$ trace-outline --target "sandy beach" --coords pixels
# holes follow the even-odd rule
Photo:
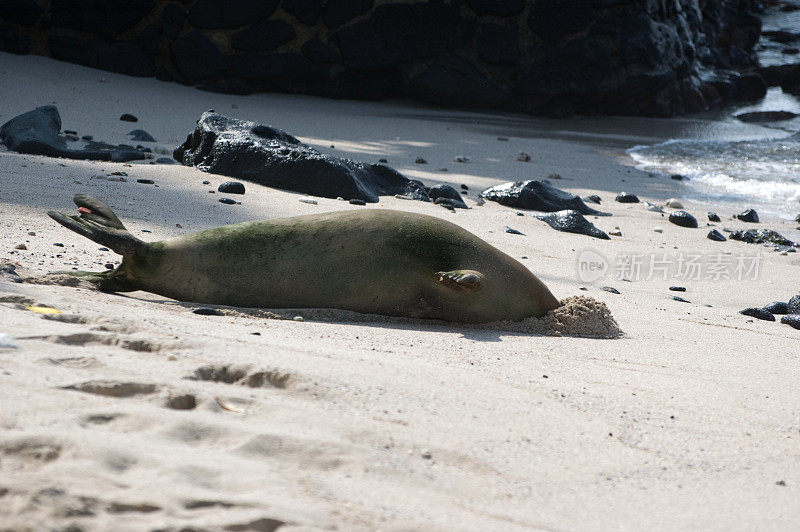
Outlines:
[[[436,216],[458,224],[523,263],[560,299],[586,295],[606,304],[625,335],[615,339],[538,335],[474,327],[380,319],[348,321],[331,314],[298,311],[303,320],[275,319],[251,309],[231,309],[215,317],[191,313],[198,306],[147,293],[107,294],[82,287],[16,283],[0,277],[0,332],[12,336],[16,347],[0,348],[0,530],[476,530],[792,530],[800,520],[800,330],[740,315],[740,309],[786,300],[799,292],[800,257],[749,243],[707,240],[706,211],[716,210],[722,219],[715,228],[751,228],[731,216],[741,211],[683,200],[683,182],[637,170],[626,148],[662,141],[699,128],[756,132],[760,126],[685,119],[582,118],[553,120],[510,114],[439,110],[401,102],[361,102],[275,94],[239,96],[212,93],[148,78],[133,78],[38,57],[0,53],[0,123],[42,105],[57,105],[64,128],[111,143],[130,143],[129,130],[144,129],[158,140],[147,144],[160,157],[170,157],[206,109],[280,128],[325,153],[370,162],[382,159],[407,177],[433,184],[467,185],[467,210],[449,211],[434,204],[388,197],[360,209],[388,208]],[[230,223],[354,208],[346,202],[318,197],[316,206],[298,201],[301,195],[248,183],[240,205],[219,204],[217,186],[229,178],[178,165],[79,161],[0,151],[0,257],[30,277],[70,268],[101,271],[121,258],[53,222],[47,210],[73,211],[72,195],[84,192],[107,202],[135,235],[149,242]],[[582,196],[598,194],[609,217],[588,217],[600,230],[621,232],[607,241],[556,231],[530,215],[490,202],[480,206],[474,201],[483,188],[504,182],[552,176],[554,186]],[[687,256],[756,262],[757,272],[688,278],[674,269]],[[677,197],[701,224],[697,230],[679,227],[641,203],[619,204],[613,198],[624,190],[657,205]],[[590,281],[578,275],[579,256],[588,250],[607,260],[606,277]],[[797,222],[763,215],[760,225],[798,241]],[[623,269],[619,259],[636,256],[644,262],[640,273]],[[647,269],[653,256],[669,265],[669,272]],[[55,307],[61,314],[41,315],[27,306]],[[126,172],[126,182],[106,180],[112,172]],[[118,120],[124,112],[139,117],[136,124]],[[518,152],[530,153],[531,162],[517,161]]]

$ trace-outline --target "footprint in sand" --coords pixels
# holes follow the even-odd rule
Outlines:
[[[250,372],[249,367],[240,367],[224,365],[220,366],[209,365],[196,369],[194,374],[185,379],[215,382],[220,382],[228,384],[238,384],[254,388],[265,387],[269,387],[285,389],[292,375],[275,370]]]

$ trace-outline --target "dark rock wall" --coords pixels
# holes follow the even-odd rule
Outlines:
[[[303,0],[0,0],[0,50],[21,54],[34,53],[115,72],[137,76],[152,76],[222,92],[282,91],[362,98],[408,96],[440,105],[488,107],[542,114],[595,113],[672,115],[759,97],[765,90],[763,79],[751,72],[756,63],[752,50],[762,27],[750,0]]]

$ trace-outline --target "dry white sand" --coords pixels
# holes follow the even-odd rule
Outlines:
[[[126,142],[130,129],[143,128],[159,140],[152,147],[168,152],[180,143],[206,108],[279,127],[328,153],[370,161],[383,157],[409,177],[470,187],[470,199],[484,186],[508,180],[562,175],[556,185],[576,193],[598,192],[612,217],[592,219],[599,228],[623,232],[609,242],[554,231],[542,222],[492,203],[454,214],[431,204],[382,197],[379,207],[426,213],[456,222],[526,264],[562,299],[582,294],[605,303],[626,335],[619,339],[595,339],[399,321],[335,321],[309,313],[305,321],[278,320],[244,310],[208,317],[192,314],[194,306],[142,292],[115,296],[77,287],[0,283],[0,332],[13,336],[18,347],[0,349],[0,528],[114,530],[274,530],[340,529],[345,530],[556,530],[795,529],[800,521],[800,331],[738,315],[738,309],[787,299],[799,289],[800,260],[741,243],[707,241],[705,228],[684,230],[640,205],[615,204],[612,196],[624,189],[656,203],[680,194],[680,183],[638,172],[619,149],[633,143],[655,142],[692,122],[615,119],[552,121],[521,116],[434,110],[401,104],[336,101],[285,95],[224,96],[148,79],[130,78],[39,58],[0,54],[0,123],[40,105],[56,102],[66,128],[110,142]],[[318,206],[298,202],[298,195],[249,184],[241,205],[221,205],[210,191],[227,178],[179,166],[85,162],[24,155],[0,152],[0,257],[35,275],[71,268],[98,270],[119,258],[49,220],[46,210],[72,210],[71,195],[82,191],[107,201],[135,234],[153,240],[238,221],[351,208],[337,200],[319,199]],[[589,248],[612,260],[619,254],[763,253],[757,280],[687,281],[660,278],[584,283],[575,276],[578,253]],[[54,320],[26,309],[32,302],[61,310]],[[687,304],[671,300],[670,284],[685,284]],[[790,234],[794,226],[769,218],[762,225]],[[128,173],[128,183],[99,180],[114,170]],[[140,117],[137,125],[117,120],[126,111]],[[685,205],[703,221],[707,205]],[[519,150],[532,154],[530,164],[516,161]],[[135,183],[138,178],[154,179],[158,187]],[[604,284],[618,288],[620,295],[599,290]],[[507,224],[526,236],[504,233]]]

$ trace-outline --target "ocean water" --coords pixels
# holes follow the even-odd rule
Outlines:
[[[636,161],[638,169],[666,174],[681,174],[689,179],[682,182],[682,197],[711,205],[724,205],[734,210],[752,207],[760,212],[791,220],[800,212],[800,117],[791,120],[762,124],[758,127],[737,127],[740,122],[732,115],[752,111],[781,110],[800,113],[800,100],[776,88],[770,89],[765,99],[757,104],[734,110],[726,116],[708,119],[709,128],[701,128],[686,138],[672,139],[649,146],[636,146],[627,152]],[[728,128],[711,127],[715,121],[726,123]],[[703,132],[726,130],[723,135]]]

